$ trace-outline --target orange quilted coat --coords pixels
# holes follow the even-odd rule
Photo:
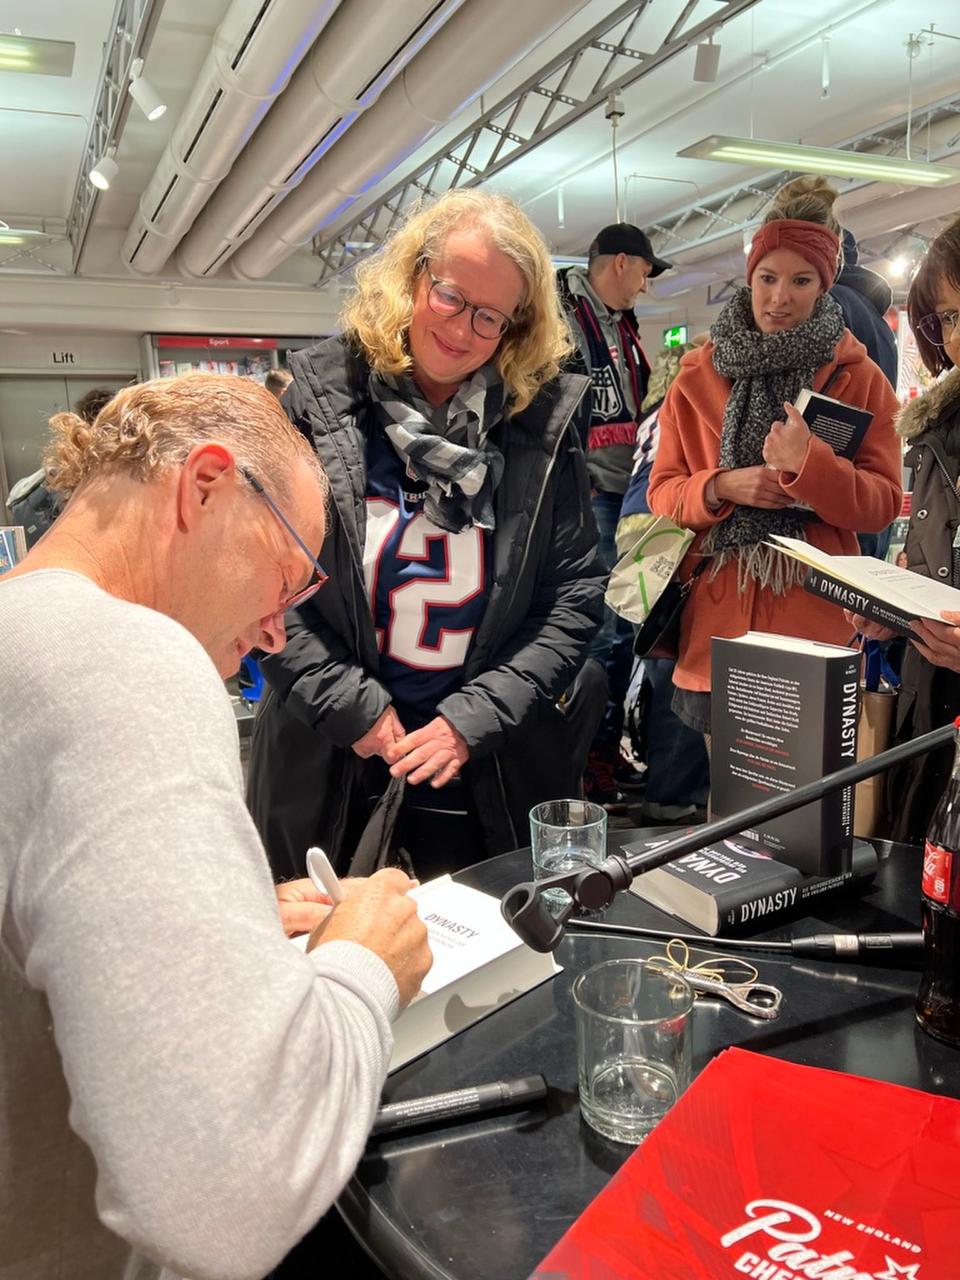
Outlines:
[[[899,513],[901,501],[901,451],[892,425],[899,403],[884,375],[849,330],[844,331],[831,362],[817,370],[813,390],[821,389],[839,365],[841,370],[828,391],[832,397],[869,410],[875,415],[854,461],[837,457],[826,443],[812,436],[800,473],[781,472],[781,484],[786,492],[813,507],[820,519],[804,529],[810,543],[832,554],[858,554],[857,532],[880,532]],[[713,343],[709,342],[686,355],[658,416],[661,434],[649,488],[649,504],[653,513],[669,516],[698,534],[678,572],[684,581],[700,558],[699,546],[706,531],[732,513],[732,503],[713,512],[704,501],[707,482],[722,469],[717,466],[724,408],[731,383],[712,368]],[[710,690],[710,641],[713,636],[736,637],[750,630],[791,635],[839,644],[849,642],[851,630],[839,607],[811,596],[798,586],[779,596],[750,578],[743,594],[737,592],[737,562],[731,559],[712,580],[710,569],[698,576],[683,612],[679,652],[673,680],[679,687],[700,691]]]

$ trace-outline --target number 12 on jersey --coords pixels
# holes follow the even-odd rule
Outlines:
[[[484,531],[474,526],[455,534],[439,528],[421,511],[402,521],[399,506],[383,498],[368,498],[364,566],[365,585],[377,630],[378,650],[385,656],[412,668],[440,671],[463,666],[474,632],[484,612]],[[443,609],[442,621],[431,610]]]

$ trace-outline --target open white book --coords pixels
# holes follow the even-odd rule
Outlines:
[[[523,943],[502,917],[499,899],[455,881],[449,875],[436,878],[411,891],[418,902],[418,913],[426,925],[434,961],[417,996],[393,1024],[395,1044],[389,1068],[392,1072],[561,971],[551,954],[538,953]]]
[[[393,1023],[394,1045],[389,1068],[392,1072],[562,971],[551,954],[539,953],[525,945],[502,917],[499,899],[454,881],[446,874],[409,891],[418,902],[418,914],[425,923],[434,960],[419,993]],[[293,937],[292,944],[305,951],[309,934]]]
[[[803,586],[808,592],[906,635],[911,635],[910,622],[916,619],[941,620],[941,611],[960,611],[960,590],[917,573],[868,556],[833,556],[801,540],[773,534],[770,545],[809,567]]]

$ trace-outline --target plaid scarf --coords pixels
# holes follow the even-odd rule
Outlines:
[[[504,387],[494,366],[488,362],[461,384],[450,403],[433,408],[424,400],[412,378],[370,372],[369,390],[385,434],[413,477],[427,484],[424,512],[436,526],[455,534],[474,525],[491,531],[495,526],[493,494],[503,473],[504,456],[488,439],[490,431],[502,420],[505,397]]]
[[[793,402],[803,387],[812,388],[816,371],[832,360],[844,328],[842,310],[829,293],[820,294],[810,318],[791,329],[768,335],[758,331],[753,320],[750,289],[742,287],[724,308],[711,330],[714,369],[732,381],[723,416],[718,466],[733,469],[763,464],[762,446],[773,422],[784,420],[783,402]],[[712,578],[731,557],[738,561],[738,589],[743,592],[750,577],[781,595],[802,579],[805,567],[764,544],[773,533],[802,538],[804,525],[817,517],[812,512],[796,508],[766,509],[737,505],[729,517],[709,531],[702,549],[713,556]]]

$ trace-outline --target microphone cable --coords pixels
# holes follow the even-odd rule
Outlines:
[[[759,951],[835,961],[857,962],[865,958],[915,959],[923,952],[923,934],[919,931],[880,933],[824,933],[801,936],[784,941],[742,939],[687,934],[623,924],[572,917],[566,921],[566,929],[611,934],[623,934],[653,941],[677,940],[698,948],[709,948]]]

